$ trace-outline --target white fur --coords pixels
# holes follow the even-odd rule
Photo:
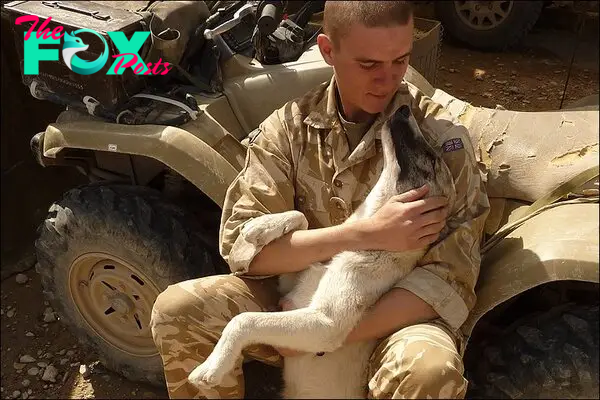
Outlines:
[[[371,341],[342,346],[349,332],[353,329],[368,307],[372,305],[400,279],[411,271],[426,249],[397,253],[378,251],[345,251],[335,256],[327,263],[318,263],[299,273],[280,277],[280,289],[299,309],[282,312],[246,312],[235,317],[230,321],[210,356],[189,375],[188,379],[193,385],[212,387],[219,385],[232,368],[246,346],[258,343],[304,351],[310,354],[286,358],[284,364],[285,398],[365,398],[367,391],[367,369],[368,361],[376,343]],[[348,220],[370,217],[393,195],[414,188],[414,183],[407,183],[404,188],[398,184],[399,168],[389,127],[387,123],[382,131],[384,166],[380,178],[364,202]],[[284,213],[263,216],[248,222],[242,232],[248,242],[260,244],[268,243],[286,232],[306,226],[304,216],[296,210]],[[316,356],[317,352],[327,352],[322,356]]]

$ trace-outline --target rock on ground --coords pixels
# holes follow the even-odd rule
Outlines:
[[[30,355],[24,355],[20,357],[19,362],[22,363],[31,363],[36,361],[36,359]]]
[[[91,374],[91,372],[89,368],[85,364],[81,364],[79,368],[79,371],[83,378],[88,378]]]
[[[48,365],[45,370],[43,375],[42,378],[43,381],[56,382],[56,377],[58,374],[58,370],[52,365]]]

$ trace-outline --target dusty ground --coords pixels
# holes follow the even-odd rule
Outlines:
[[[563,106],[587,95],[598,93],[598,69],[574,65],[565,91],[565,86],[567,82],[568,64],[544,48],[528,48],[518,52],[504,53],[484,53],[457,48],[450,45],[444,45],[441,63],[437,78],[437,87],[477,106],[493,107],[500,105],[507,109],[523,111],[539,111],[559,109],[565,92]]]
[[[30,279],[24,284],[18,284],[14,275],[2,282],[2,314],[1,318],[2,350],[2,398],[15,398],[16,391],[20,392],[19,398],[135,398],[152,399],[165,397],[165,391],[129,382],[117,375],[96,368],[87,380],[79,372],[80,364],[89,365],[95,361],[94,356],[77,346],[77,341],[60,321],[44,322],[44,312],[48,306],[42,299],[40,281],[33,268],[24,273]],[[54,383],[49,380],[43,380],[45,364],[54,366],[58,371]],[[36,361],[24,363],[19,363],[21,357],[30,355]],[[35,261],[30,258],[27,265]]]
[[[49,321],[52,314],[43,300],[39,280],[33,268],[35,259],[27,252],[19,265],[2,266],[1,301],[1,384],[1,398],[104,398],[111,399],[134,398],[166,398],[164,389],[129,382],[117,375],[97,367],[89,377],[84,378],[79,371],[81,364],[88,365],[96,360],[93,355],[78,347],[77,341],[60,321],[44,322],[44,314]],[[508,109],[531,111],[557,109],[560,104],[574,41],[569,32],[544,29],[543,24],[527,38],[524,48],[506,53],[483,53],[462,48],[447,43],[443,45],[437,86],[475,105],[493,107],[499,104]],[[577,52],[576,62],[567,88],[565,104],[587,95],[598,93],[598,47],[597,36],[591,36],[581,42]],[[10,271],[24,271],[29,280],[25,283],[17,283],[15,275],[7,276]],[[45,365],[52,365],[56,370],[55,382],[45,380],[53,369]],[[264,382],[261,373],[251,380],[258,387]],[[36,360],[20,364],[20,358],[27,355]]]

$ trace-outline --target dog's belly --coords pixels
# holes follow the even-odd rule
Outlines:
[[[345,346],[333,352],[320,356],[309,354],[285,359],[284,370],[284,380],[285,384],[284,397],[288,399],[299,398],[365,398],[367,393],[368,361],[376,343],[375,341],[367,341]]]
[[[327,269],[322,266],[313,266],[303,272],[297,277],[296,286],[287,296],[298,308],[309,307],[317,307],[326,313],[332,310],[338,310],[329,315],[335,319],[339,327],[349,320],[361,314],[352,304],[358,299],[366,300],[366,307],[372,300],[379,297],[382,291],[387,291],[400,275],[407,273],[393,262],[393,258],[387,256],[379,258],[379,265],[375,265],[372,260],[368,265],[352,267],[342,264],[344,266],[331,266]],[[368,362],[377,341],[364,341],[348,345],[344,345],[335,351],[326,353],[322,356],[311,354],[286,358],[284,364],[284,379],[285,385],[284,398],[365,398],[368,384]],[[331,306],[341,300],[348,307]],[[412,266],[412,260],[408,258],[405,261]]]
[[[285,358],[284,363],[284,398],[288,399],[301,398],[309,399],[342,398],[364,398],[366,393],[367,366],[369,357],[376,342],[364,342],[344,346],[335,351],[320,356],[309,354]],[[325,267],[320,266],[312,266],[298,275],[295,287],[287,296],[297,307],[301,308],[309,306],[322,278],[326,271]]]
[[[311,266],[305,270],[297,274],[295,278],[295,285],[291,291],[284,296],[294,304],[296,308],[303,308],[309,305],[326,270],[326,268],[321,264],[316,264]]]

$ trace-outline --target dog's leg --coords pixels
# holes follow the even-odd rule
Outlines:
[[[319,310],[305,308],[282,312],[247,312],[234,317],[225,328],[221,337],[210,356],[189,375],[188,379],[193,385],[210,387],[219,385],[226,374],[230,372],[243,349],[249,345],[259,343],[279,347],[284,347],[307,352],[333,351],[342,345],[347,335],[357,321],[347,318],[341,323],[332,320]]]
[[[246,223],[240,232],[246,241],[259,245],[266,245],[278,238],[294,230],[305,230],[308,226],[308,222],[303,214],[298,211],[293,210],[285,212],[273,214],[267,214],[253,219]]]

